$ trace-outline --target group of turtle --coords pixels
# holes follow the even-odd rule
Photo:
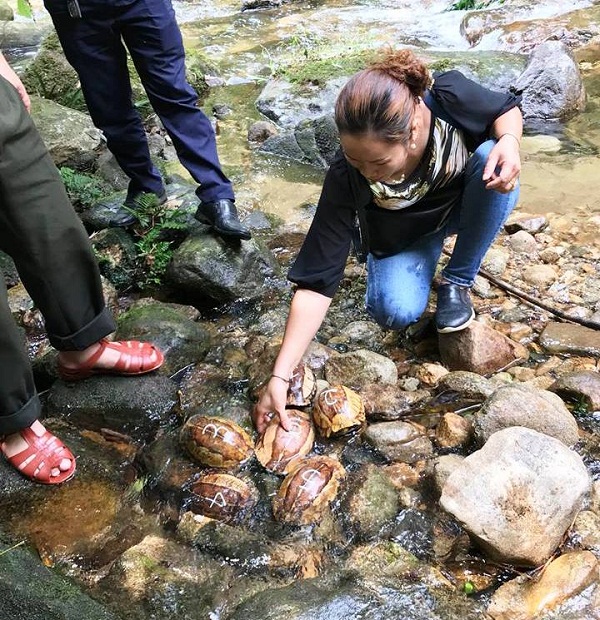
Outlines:
[[[365,407],[360,396],[348,387],[340,385],[326,387],[317,394],[317,381],[309,366],[302,364],[295,369],[290,382],[287,399],[287,410],[292,428],[288,432],[280,425],[277,417],[273,418],[255,442],[241,426],[226,418],[214,416],[194,415],[187,420],[180,431],[181,444],[189,456],[201,465],[211,469],[195,479],[190,488],[191,494],[190,509],[199,514],[226,522],[237,522],[254,507],[260,496],[252,483],[233,473],[255,456],[266,470],[285,477],[272,501],[273,514],[276,520],[297,525],[307,525],[318,521],[326,507],[336,498],[341,483],[346,475],[345,469],[335,457],[323,455],[308,456],[313,448],[316,432],[326,438],[355,434],[366,427]]]

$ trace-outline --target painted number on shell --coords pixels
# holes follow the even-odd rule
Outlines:
[[[202,435],[207,433],[212,434],[213,438],[217,438],[222,431],[222,437],[224,438],[229,430],[226,427],[217,425],[212,423],[208,423],[210,424],[205,425],[202,431]]]
[[[337,390],[334,388],[323,390],[322,395],[324,401],[327,406],[334,406],[340,401],[340,397],[337,394]]]
[[[213,498],[207,497],[202,498],[210,502],[210,508],[216,505],[222,508],[226,507],[227,503],[222,493],[217,491]]]
[[[308,469],[302,472],[301,476],[304,482],[299,488],[299,490],[304,491],[308,491],[308,486],[310,482],[316,478],[320,478],[320,472],[315,469]]]

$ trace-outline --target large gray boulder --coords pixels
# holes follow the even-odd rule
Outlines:
[[[572,53],[561,41],[547,41],[537,46],[530,55],[527,67],[515,83],[514,88],[523,91],[522,109],[525,121],[534,119],[547,120],[567,120],[582,110],[585,105],[585,91],[579,67]]]
[[[89,170],[94,168],[100,152],[106,148],[100,131],[95,128],[89,116],[83,113],[61,105],[49,100],[33,96],[31,114],[39,132],[56,166],[66,166],[79,170]]]
[[[546,561],[555,550],[591,490],[591,480],[581,457],[561,442],[542,433],[521,427],[511,427],[498,432],[491,436],[483,448],[467,457],[450,475],[444,486],[440,502],[442,507],[454,516],[493,559],[519,565],[539,565]]]
[[[273,255],[254,239],[240,243],[225,240],[210,234],[197,234],[189,236],[175,252],[166,274],[166,282],[185,293],[186,297],[203,304],[232,302],[237,300],[248,301],[256,300],[264,295],[268,283],[279,271]]]
[[[522,384],[511,384],[500,388],[487,400],[475,417],[476,433],[484,443],[496,432],[505,428],[516,426],[526,427],[555,438],[568,446],[573,446],[579,439],[578,429],[576,421],[559,396],[551,392]]]

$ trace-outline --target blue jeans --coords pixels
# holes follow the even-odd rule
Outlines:
[[[492,190],[486,190],[482,177],[489,154],[496,142],[491,139],[478,147],[469,159],[465,172],[465,186],[460,202],[453,210],[446,224],[440,230],[422,237],[403,251],[390,257],[378,259],[369,253],[367,263],[368,271],[366,301],[366,310],[381,326],[391,329],[400,329],[417,321],[426,309],[432,282],[446,236],[457,233],[457,238],[452,255],[442,275],[445,280],[463,286],[471,287],[485,254],[518,200],[519,186],[505,194]]]
[[[175,147],[179,160],[200,185],[196,192],[201,201],[208,202],[220,199],[234,199],[233,190],[219,163],[214,131],[208,118],[197,106],[197,95],[186,79],[184,48],[181,35],[170,0],[79,0],[83,17],[75,20],[67,14],[67,0],[45,0],[45,5],[51,16],[66,57],[78,74],[86,103],[93,122],[105,134],[108,147],[131,180],[129,186],[130,196],[141,191],[159,193],[163,192],[163,183],[159,172],[152,162],[141,118],[133,103],[127,60],[126,47],[131,56],[154,111],[158,114]]]

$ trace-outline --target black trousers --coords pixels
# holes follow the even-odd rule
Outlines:
[[[98,268],[86,232],[69,201],[59,174],[29,115],[12,85],[0,77],[0,249],[12,257],[24,285],[44,317],[50,343],[59,350],[82,350],[115,330],[114,320],[105,307]],[[28,356],[8,305],[5,284],[0,277],[0,435],[10,434],[29,426],[40,416],[40,403],[36,392]]]
[[[129,196],[141,191],[159,193],[163,190],[162,178],[151,160],[143,125],[139,114],[133,103],[127,60],[128,49],[151,104],[172,140],[180,161],[199,184],[196,194],[203,203],[222,199],[235,199],[231,183],[222,170],[217,152],[215,133],[209,120],[197,105],[197,94],[187,81],[183,41],[170,0],[78,0],[83,18],[71,18],[67,12],[67,0],[45,0],[45,5],[51,16],[66,57],[79,75],[82,90],[92,121],[106,136],[108,146],[123,170],[130,177]]]

